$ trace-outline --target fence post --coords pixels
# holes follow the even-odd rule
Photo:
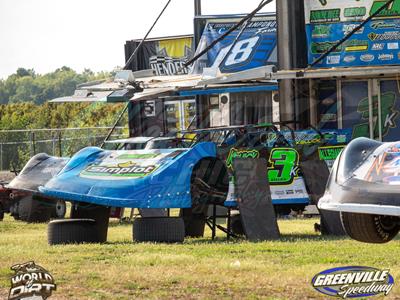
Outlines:
[[[61,129],[58,133],[58,142],[59,152],[59,156],[62,157],[62,142]]]
[[[51,135],[52,139],[52,155],[55,156],[56,156],[56,133],[52,131]]]
[[[36,153],[35,136],[35,135],[34,131],[31,131],[30,134],[30,156],[33,157]]]
[[[3,143],[0,143],[0,171],[4,170],[3,169]]]

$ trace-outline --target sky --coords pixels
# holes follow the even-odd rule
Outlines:
[[[163,7],[167,0],[21,0],[0,0],[0,78],[5,78],[16,71],[17,67],[32,68],[37,72],[41,74],[53,71],[65,65],[80,72],[85,68],[89,68],[94,71],[112,71],[115,67],[124,65],[124,44],[126,40],[139,39],[143,37]],[[186,34],[193,34],[194,0],[172,0],[170,5],[149,37],[156,37]],[[258,6],[261,0],[202,0],[202,14],[210,14],[249,13]],[[268,12],[275,11],[275,2],[265,7],[261,12]]]

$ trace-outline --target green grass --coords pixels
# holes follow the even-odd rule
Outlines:
[[[324,299],[323,295],[313,290],[310,283],[313,276],[323,270],[334,267],[352,265],[363,265],[381,268],[389,268],[395,279],[400,278],[400,240],[383,245],[371,245],[359,243],[346,238],[342,239],[334,239],[324,238],[313,232],[313,225],[317,219],[279,221],[282,237],[280,241],[256,243],[241,241],[226,242],[222,234],[214,243],[209,239],[210,231],[205,239],[187,239],[183,245],[141,244],[131,242],[131,224],[120,225],[112,223],[109,229],[109,241],[105,244],[54,246],[47,246],[45,224],[26,224],[7,217],[0,225],[0,299],[6,298],[10,284],[11,265],[32,260],[45,268],[54,276],[58,288],[51,299],[175,299],[179,298],[190,299],[260,299]],[[400,284],[396,284],[394,290],[386,299],[400,299]]]

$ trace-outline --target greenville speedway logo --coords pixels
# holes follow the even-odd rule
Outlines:
[[[387,296],[391,291],[394,285],[394,279],[389,270],[380,270],[375,268],[356,266],[351,266],[349,267],[345,267],[330,269],[317,274],[312,280],[313,287],[319,292],[329,296],[345,299],[350,298],[354,298],[369,297],[381,295]]]
[[[36,264],[32,261],[26,263],[14,265],[10,268],[16,273],[11,277],[11,287],[8,299],[11,300],[24,300],[33,299],[37,300],[46,299],[51,296],[52,292],[56,290],[56,285],[53,278],[51,274],[42,267]]]
[[[121,163],[110,165],[105,164],[103,165],[90,165],[80,173],[80,176],[85,178],[100,179],[109,179],[111,178],[116,179],[120,179],[139,178],[144,177],[154,172],[158,167],[154,165],[142,166],[138,165],[134,162],[130,161],[128,162]]]

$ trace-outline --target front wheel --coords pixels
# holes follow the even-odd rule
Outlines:
[[[51,221],[48,225],[48,242],[50,245],[71,244],[92,243],[96,243],[105,242],[98,233],[95,221],[90,219],[66,219],[64,220],[57,220]]]
[[[379,244],[386,243],[390,241],[399,233],[400,227],[399,218],[388,216],[372,215],[366,214],[348,213],[342,212],[341,215],[342,223],[344,227],[347,234],[352,238],[358,241],[368,243],[375,243]]]

